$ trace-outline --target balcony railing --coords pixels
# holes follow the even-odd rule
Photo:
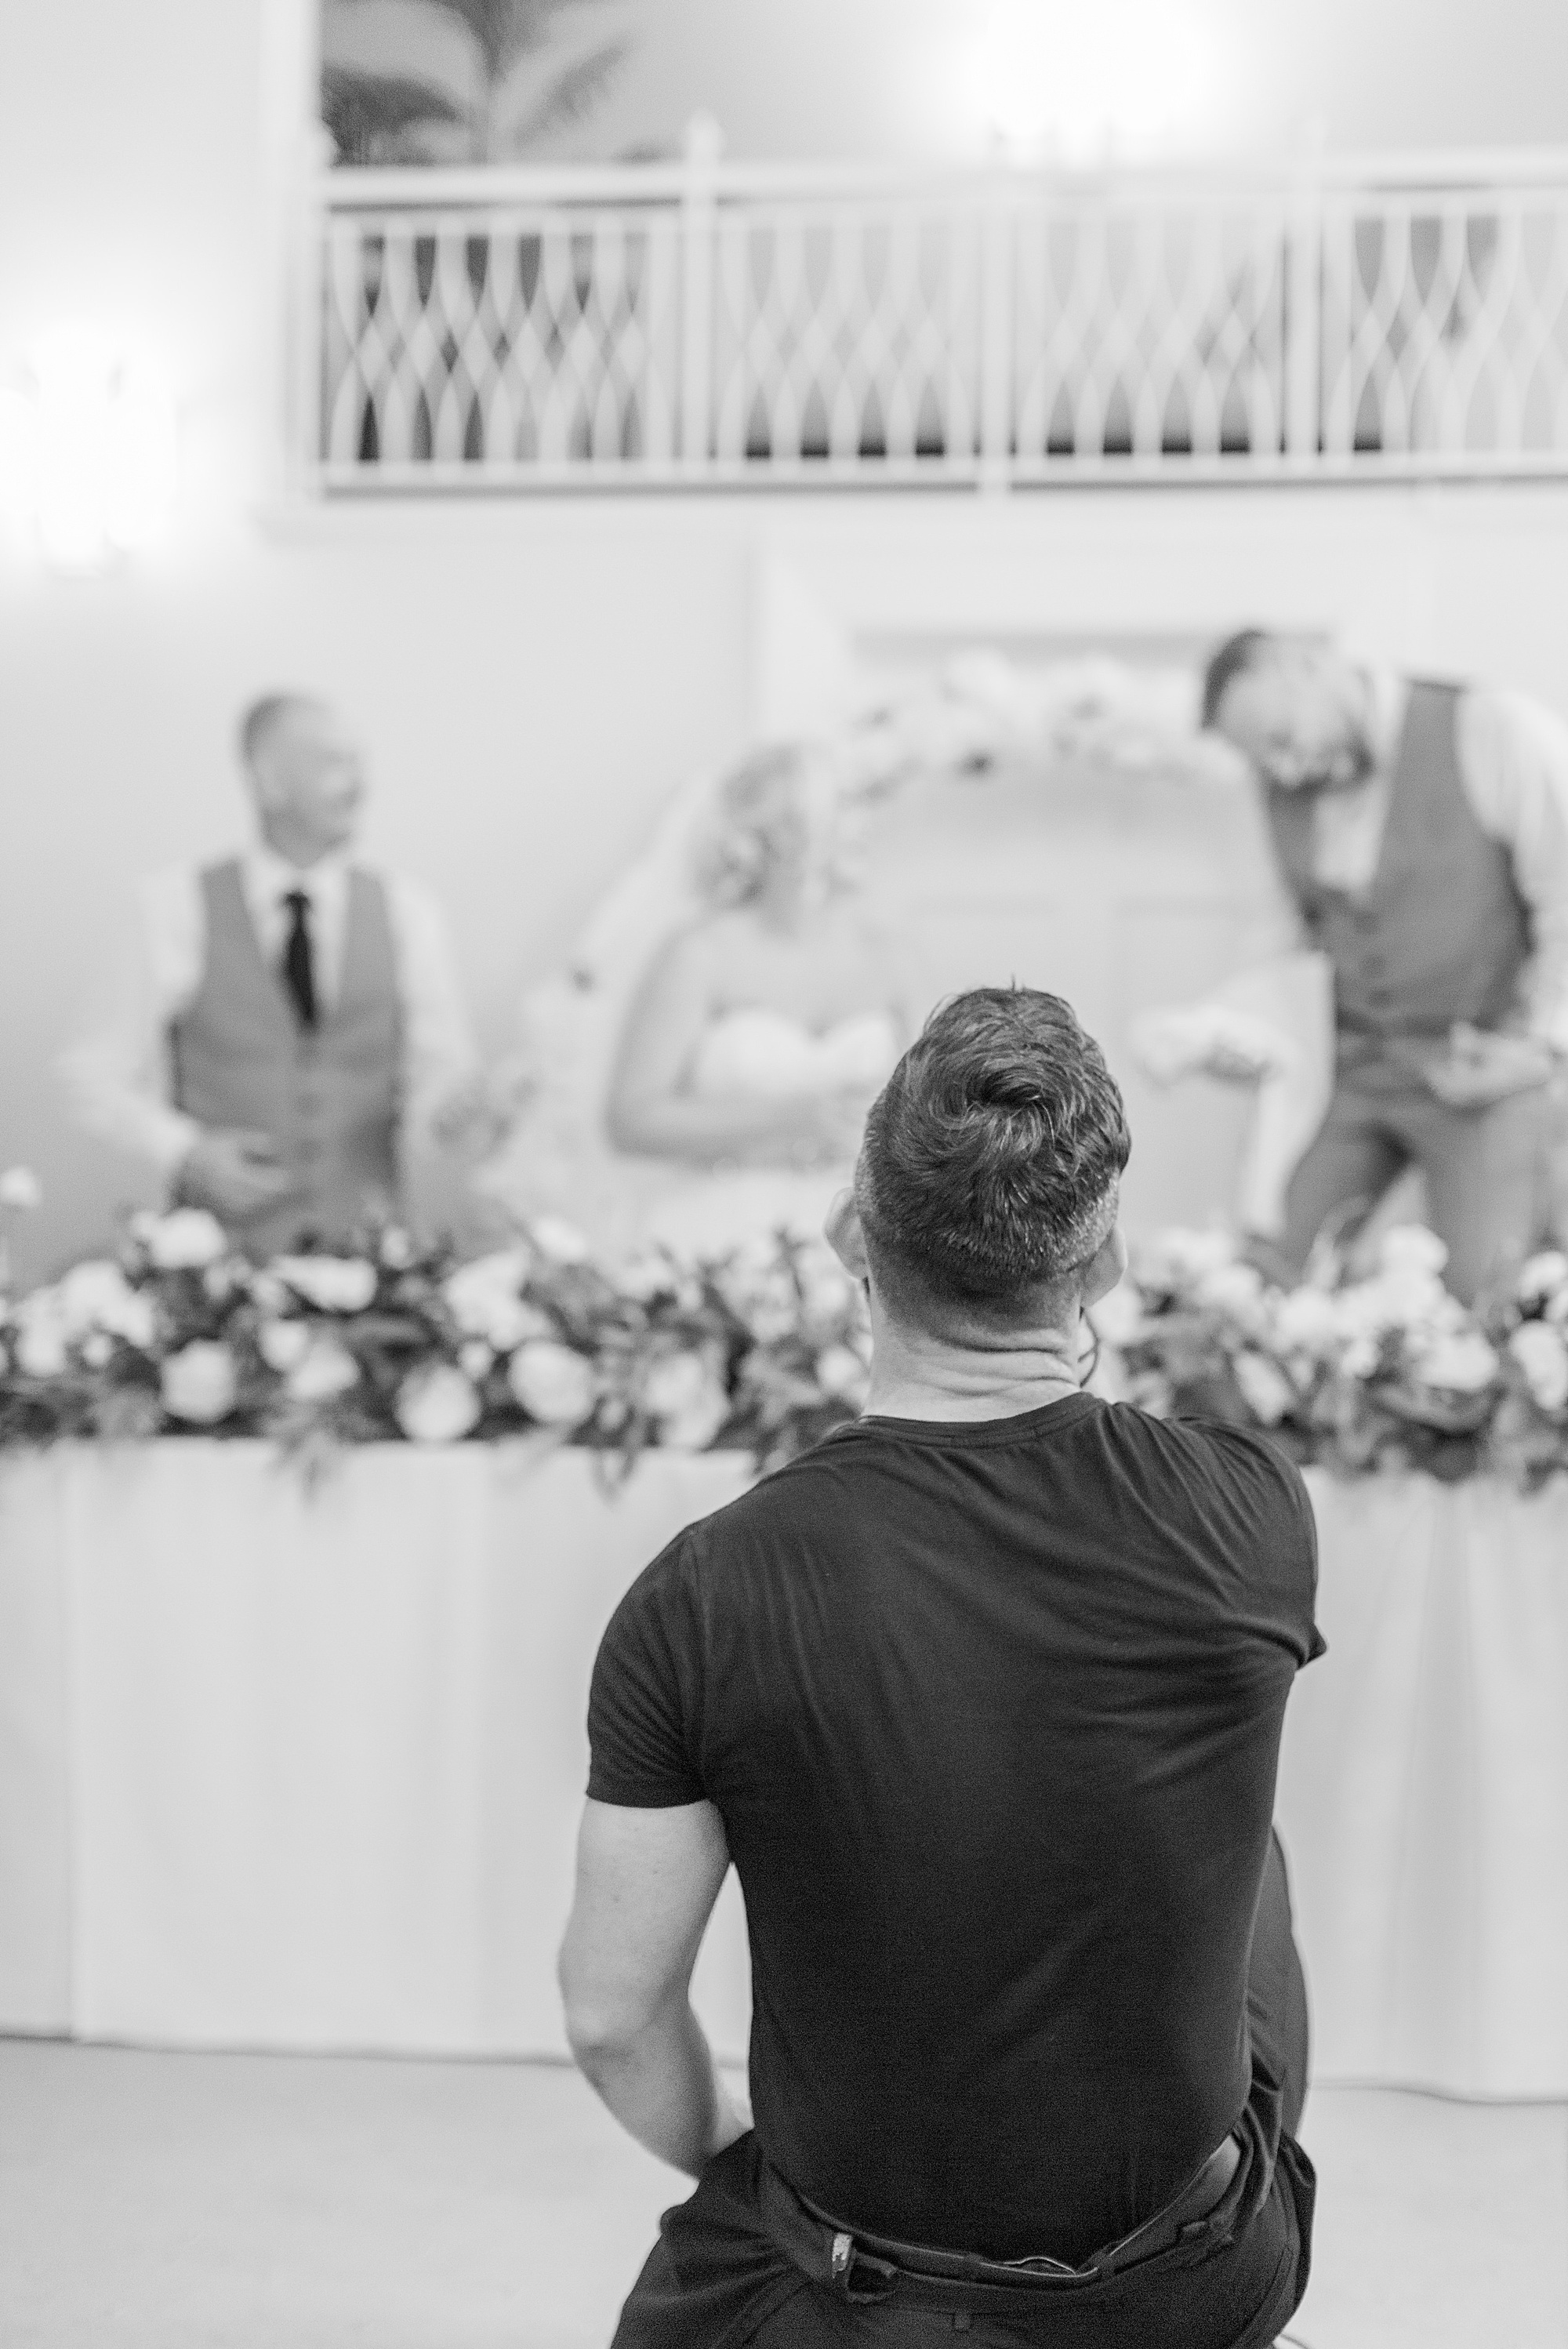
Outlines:
[[[874,175],[719,167],[696,151],[681,165],[495,172],[334,171],[315,183],[304,275],[298,436],[308,481],[330,494],[696,487],[1034,486],[1072,482],[1538,475],[1568,473],[1568,154],[1341,166],[1275,180],[1061,179],[1017,172],[913,181]]]

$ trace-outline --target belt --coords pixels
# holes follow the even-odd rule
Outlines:
[[[1006,2261],[903,2242],[840,2221],[810,2202],[765,2161],[761,2177],[760,2210],[773,2240],[799,2270],[852,2302],[868,2302],[893,2298],[935,2306],[1017,2304],[1017,2296],[1033,2289],[1083,2288],[1220,2230],[1222,2211],[1242,2161],[1243,2147],[1234,2134],[1223,2141],[1171,2200],[1140,2226],[1076,2266],[1044,2253]]]

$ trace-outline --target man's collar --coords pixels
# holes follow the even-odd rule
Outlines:
[[[342,887],[348,869],[349,856],[347,850],[333,851],[307,868],[297,867],[262,840],[255,842],[245,858],[247,876],[258,895],[274,902],[294,890],[303,890],[313,898],[324,891],[332,892]]]
[[[1360,665],[1369,685],[1372,744],[1377,771],[1387,773],[1394,764],[1409,699],[1409,679],[1399,671],[1381,663],[1365,662]]]

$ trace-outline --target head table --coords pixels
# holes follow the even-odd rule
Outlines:
[[[731,1498],[751,1473],[743,1456],[647,1454],[621,1490],[607,1493],[584,1452],[515,1445],[370,1445],[345,1455],[314,1491],[268,1445],[190,1439],[115,1449],[67,1445],[0,1464],[0,2029],[184,2046],[519,2055],[564,2052],[554,1973],[586,1769],[586,1685],[598,1637],[623,1589],[681,1525]],[[1314,1473],[1326,1656],[1301,1676],[1287,1717],[1278,1802],[1314,2007],[1316,2075],[1502,2097],[1568,2095],[1568,1483],[1525,1500],[1486,1482],[1446,1487],[1418,1477],[1336,1485]],[[749,2010],[744,1916],[732,1876],[700,1958],[696,1999],[721,2054],[743,2054]]]

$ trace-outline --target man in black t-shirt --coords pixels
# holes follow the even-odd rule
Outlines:
[[[872,1109],[853,1187],[834,1205],[829,1237],[870,1294],[874,1365],[866,1415],[668,1546],[622,1601],[602,1643],[590,1697],[591,1778],[562,1976],[573,2052],[609,2106],[644,2144],[700,2181],[664,2228],[622,2315],[617,2349],[924,2341],[936,2327],[1076,2349],[1248,2349],[1272,2341],[1306,2287],[1313,2178],[1293,2136],[1305,2091],[1305,2007],[1272,1811],[1284,1706],[1295,1671],[1317,1651],[1311,1507],[1298,1475],[1263,1438],[1222,1424],[1164,1423],[1081,1392],[1080,1316],[1124,1271],[1116,1199],[1130,1145],[1119,1095],[1097,1047],[1058,999],[1025,990],[976,990],[934,1014]],[[747,1899],[753,1969],[752,2119],[718,2079],[687,1992],[706,1920],[732,1860]]]

